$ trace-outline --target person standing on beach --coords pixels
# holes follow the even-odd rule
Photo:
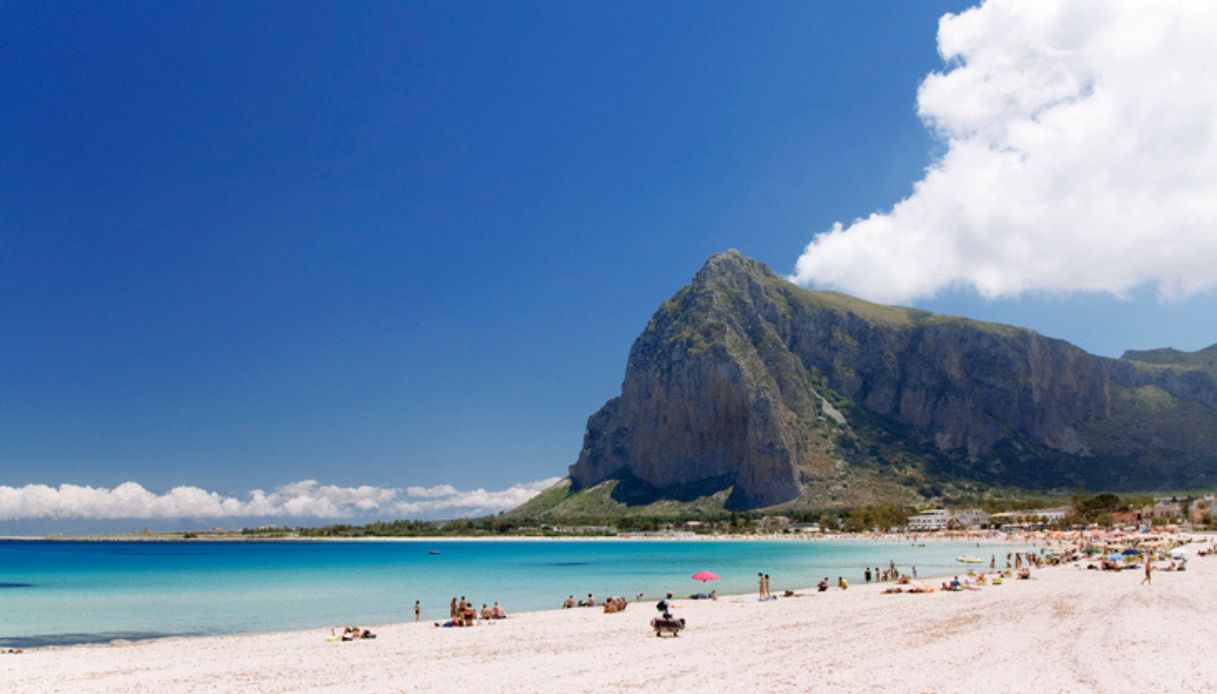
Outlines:
[[[864,573],[865,581],[867,584],[871,583],[872,574],[870,569],[871,568],[867,567]]]
[[[1141,585],[1150,584],[1152,588],[1152,563],[1147,556],[1147,558],[1145,562],[1144,575]]]
[[[765,580],[763,572],[758,572],[758,600],[762,601],[766,598],[765,591]]]
[[[421,608],[420,601],[416,600],[414,604],[414,609],[413,607],[415,620],[417,623],[420,619],[421,613]]]
[[[458,613],[457,597],[453,597],[450,604],[450,619],[455,619]]]
[[[764,596],[766,600],[770,599],[772,595],[771,592],[770,577],[768,574],[764,574],[763,580],[764,582]]]

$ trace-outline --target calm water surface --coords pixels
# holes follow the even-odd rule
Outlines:
[[[753,591],[758,570],[770,573],[774,590],[814,585],[823,576],[861,582],[863,567],[886,566],[890,559],[902,567],[916,566],[922,576],[960,572],[956,555],[1001,556],[1014,549],[1011,545],[850,541],[775,542],[689,541],[621,541],[276,542],[13,542],[0,542],[0,645],[22,647],[178,635],[198,635],[329,627],[336,624],[374,624],[412,619],[413,601],[421,600],[425,620],[446,616],[449,599],[463,594],[478,604],[500,600],[508,611],[556,608],[567,595],[658,594],[669,591],[681,596],[703,589],[688,576],[705,568],[722,578],[709,586],[724,594]]]

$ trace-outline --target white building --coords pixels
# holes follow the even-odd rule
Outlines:
[[[958,510],[951,516],[951,520],[958,524],[959,527],[966,529],[976,529],[987,527],[991,520],[990,515],[982,510],[977,508]]]
[[[1022,515],[1048,523],[1055,523],[1064,519],[1073,509],[1069,506],[1061,506],[1061,507],[1038,509],[1022,512]]]
[[[921,512],[910,517],[908,521],[908,529],[911,531],[928,531],[945,529],[952,515],[945,509],[934,509]]]

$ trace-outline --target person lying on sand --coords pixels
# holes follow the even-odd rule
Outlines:
[[[343,641],[351,641],[359,639],[373,639],[377,636],[366,629],[362,629],[357,626],[344,627],[341,639]],[[333,629],[330,633],[333,634]]]

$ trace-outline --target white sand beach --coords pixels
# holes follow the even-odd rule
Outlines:
[[[647,625],[656,612],[652,603],[633,604],[622,614],[605,615],[598,609],[557,610],[517,615],[492,625],[440,630],[429,623],[379,626],[377,640],[327,644],[328,630],[216,637],[166,639],[146,642],[41,649],[0,656],[0,689],[6,692],[343,691],[608,691],[672,688],[717,691],[1053,692],[1212,691],[1217,688],[1217,588],[1217,556],[1191,559],[1186,572],[1157,572],[1150,587],[1141,586],[1141,572],[1091,572],[1073,565],[1039,570],[1027,581],[1011,581],[975,592],[883,595],[879,585],[860,586],[762,603],[742,595],[713,602],[678,600],[676,612],[689,626],[680,638],[655,638]],[[790,587],[790,581],[774,576],[774,592]]]

